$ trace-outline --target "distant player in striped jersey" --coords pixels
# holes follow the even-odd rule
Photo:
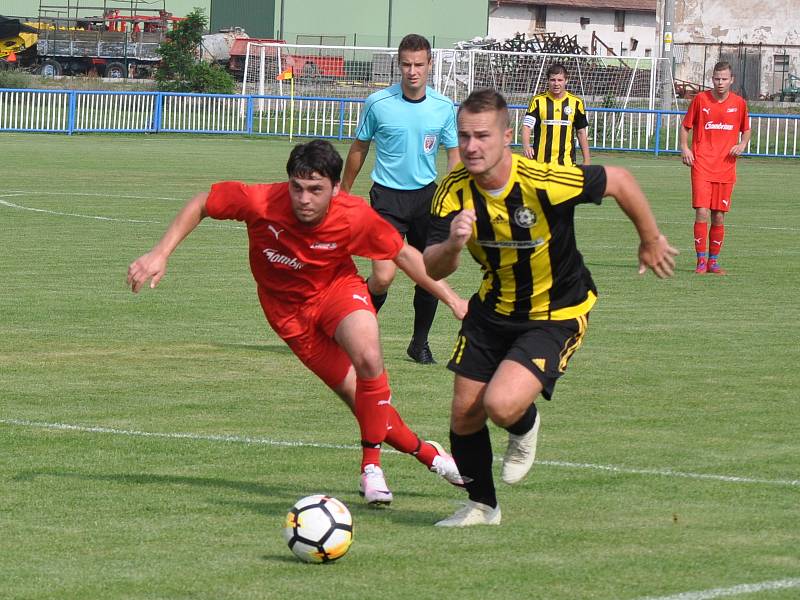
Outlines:
[[[730,209],[732,193],[736,179],[736,158],[745,151],[751,136],[747,106],[743,98],[730,91],[734,78],[730,63],[724,61],[716,64],[712,74],[713,88],[697,95],[692,101],[683,122],[679,137],[683,163],[691,167],[692,205],[695,210],[694,239],[697,256],[696,273],[725,274],[718,261],[724,237],[724,216]],[[687,141],[692,130],[692,147]]]
[[[533,96],[523,121],[522,134],[523,155],[541,162],[570,166],[576,164],[575,139],[576,134],[580,146],[584,165],[589,165],[591,161],[587,135],[588,123],[583,100],[567,91],[568,74],[563,64],[554,64],[547,71],[547,92]]]
[[[640,241],[638,252],[640,274],[650,268],[659,277],[672,276],[677,252],[660,232],[648,202],[636,181],[626,169],[608,166],[565,167],[539,163],[509,151],[512,135],[506,102],[500,94],[489,89],[474,91],[460,106],[457,119],[460,155],[462,162],[442,181],[433,202],[428,244],[424,252],[425,267],[433,279],[445,278],[457,269],[465,245],[484,273],[478,291],[471,299],[448,368],[455,373],[451,418],[451,448],[469,496],[466,506],[436,525],[450,527],[500,523],[501,515],[492,476],[492,451],[487,419],[510,433],[502,468],[502,480],[510,485],[521,480],[533,465],[540,419],[535,402],[539,394],[550,400],[556,383],[585,336],[589,313],[597,298],[596,287],[575,243],[574,208],[583,203],[600,204],[603,196],[612,196],[637,229]]]

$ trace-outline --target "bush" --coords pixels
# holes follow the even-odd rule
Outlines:
[[[31,76],[24,72],[13,70],[4,70],[0,69],[0,88],[7,89],[25,89],[30,87]]]
[[[202,39],[202,33],[205,29],[207,22],[202,9],[196,8],[183,21],[176,23],[172,31],[167,34],[167,38],[159,47],[158,51],[162,60],[154,74],[160,91],[182,92],[215,93],[229,94],[233,93],[235,85],[233,78],[228,72],[216,65],[200,62],[197,56],[197,51]]]

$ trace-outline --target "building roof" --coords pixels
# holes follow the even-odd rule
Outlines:
[[[608,9],[647,12],[656,13],[656,0],[490,0],[490,3],[495,6],[512,5],[535,5],[590,9]]]

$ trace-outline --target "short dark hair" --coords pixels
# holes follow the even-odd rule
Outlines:
[[[286,167],[287,174],[291,178],[309,178],[315,173],[328,178],[333,185],[340,183],[343,160],[331,143],[325,140],[314,140],[307,143],[296,145],[291,152]]]
[[[725,70],[729,70],[732,76],[733,75],[733,71],[731,63],[727,61],[719,61],[714,65],[713,72],[717,72]]]
[[[430,42],[422,35],[412,33],[403,37],[398,48],[398,62],[400,59],[400,54],[405,51],[409,51],[414,52],[424,50],[426,51],[429,62],[432,54]]]
[[[546,77],[549,79],[552,75],[563,74],[565,79],[568,79],[568,73],[565,66],[561,63],[555,63],[549,67],[546,73]]]
[[[497,112],[501,114],[503,118],[503,122],[507,128],[510,124],[508,106],[506,101],[502,94],[491,88],[481,88],[473,91],[459,106],[458,111],[459,116],[463,110],[475,114],[485,112]]]

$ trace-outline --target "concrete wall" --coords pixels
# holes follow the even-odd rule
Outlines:
[[[733,64],[736,77],[735,90],[752,100],[774,96],[788,85],[787,74],[800,75],[800,2],[796,0],[764,0],[756,5],[749,0],[676,0],[674,33],[675,78],[707,86],[711,86],[711,71],[715,62],[721,59],[728,60]],[[782,65],[783,60],[788,61],[788,68]]]
[[[577,35],[578,44],[590,51],[593,32],[618,55],[642,56],[655,56],[659,53],[656,41],[656,13],[625,11],[625,29],[622,33],[614,31],[615,21],[615,11],[607,9],[583,9],[547,6],[546,23],[545,31],[568,36]],[[497,8],[493,8],[490,13],[489,24],[489,36],[501,40],[513,37],[517,32],[530,34],[535,32],[535,13],[532,6],[501,5]],[[631,37],[639,41],[636,50],[631,50]],[[581,25],[581,17],[589,19],[589,24]],[[606,54],[604,49],[597,52],[601,54]]]

